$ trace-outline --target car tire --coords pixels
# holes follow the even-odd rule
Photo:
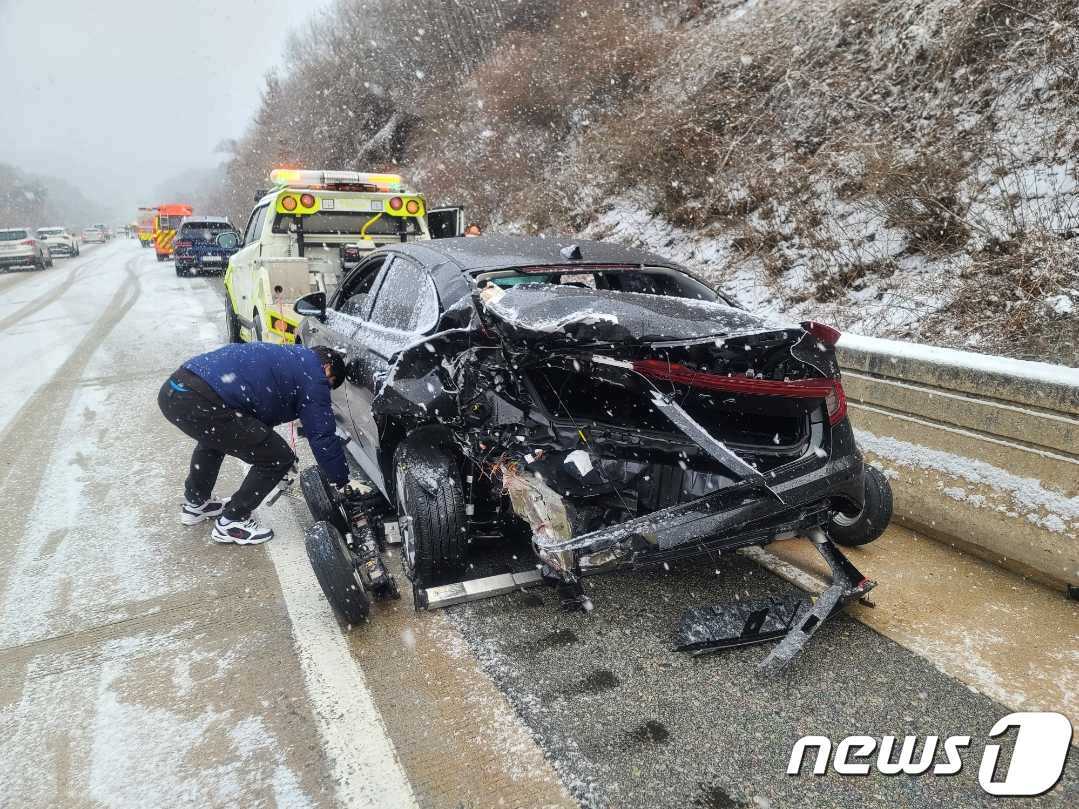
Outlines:
[[[230,306],[227,302],[225,313],[226,313],[226,332],[229,343],[239,343],[243,342],[240,330],[240,325],[238,319]]]
[[[314,521],[319,522],[326,522],[330,524],[343,534],[349,531],[340,508],[335,505],[329,493],[329,485],[319,467],[315,465],[304,469],[300,475],[300,488]]]
[[[328,522],[319,521],[305,531],[305,546],[309,560],[325,596],[335,611],[350,625],[362,623],[369,613],[370,601],[352,562],[352,556],[340,532]]]
[[[176,264],[175,267],[175,272],[177,277],[186,277],[187,273],[186,269],[182,265]]]
[[[879,469],[867,464],[864,468],[863,476],[865,491],[864,507],[855,515],[850,516],[836,512],[826,529],[827,536],[838,544],[847,547],[855,547],[867,544],[880,537],[891,520],[893,512],[893,498],[889,481]]]
[[[467,542],[463,487],[457,467],[451,455],[442,448],[419,441],[413,442],[407,439],[395,451],[394,461],[399,531],[402,539],[401,557],[405,573],[412,580],[428,586],[455,578],[463,569]],[[421,479],[420,474],[426,474],[426,480]]]

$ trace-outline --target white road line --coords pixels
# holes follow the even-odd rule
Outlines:
[[[414,809],[418,805],[377,708],[366,685],[365,676],[353,657],[333,613],[318,584],[307,558],[302,533],[287,498],[283,498],[270,510],[275,537],[266,547],[278,575],[299,654],[304,678],[334,779],[337,798],[341,806],[378,809]]]

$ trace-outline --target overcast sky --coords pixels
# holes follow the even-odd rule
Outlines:
[[[162,181],[188,169],[216,165],[215,146],[223,139],[240,135],[257,106],[264,75],[280,58],[288,32],[329,4],[330,0],[181,0],[160,3],[150,0],[0,0],[0,50],[8,78],[0,95],[0,160],[36,172],[67,176],[89,194],[107,194],[114,211],[148,201],[141,198]]]

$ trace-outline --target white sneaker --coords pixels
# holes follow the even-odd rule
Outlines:
[[[210,498],[200,505],[185,499],[181,512],[181,523],[186,526],[192,526],[219,516],[230,499],[217,500]]]
[[[253,517],[243,520],[230,520],[219,516],[214,525],[211,535],[214,541],[222,544],[231,543],[244,545],[249,544],[260,544],[273,538],[273,530],[265,528]]]

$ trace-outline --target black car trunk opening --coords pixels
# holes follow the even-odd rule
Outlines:
[[[794,399],[699,390],[686,385],[655,383],[630,370],[622,371],[603,367],[600,374],[576,360],[551,359],[526,372],[539,399],[555,419],[590,425],[605,425],[668,434],[676,433],[669,419],[653,407],[650,394],[657,389],[674,400],[711,435],[741,454],[750,454],[759,471],[766,471],[804,454],[809,433],[809,411],[822,405],[820,400]]]

